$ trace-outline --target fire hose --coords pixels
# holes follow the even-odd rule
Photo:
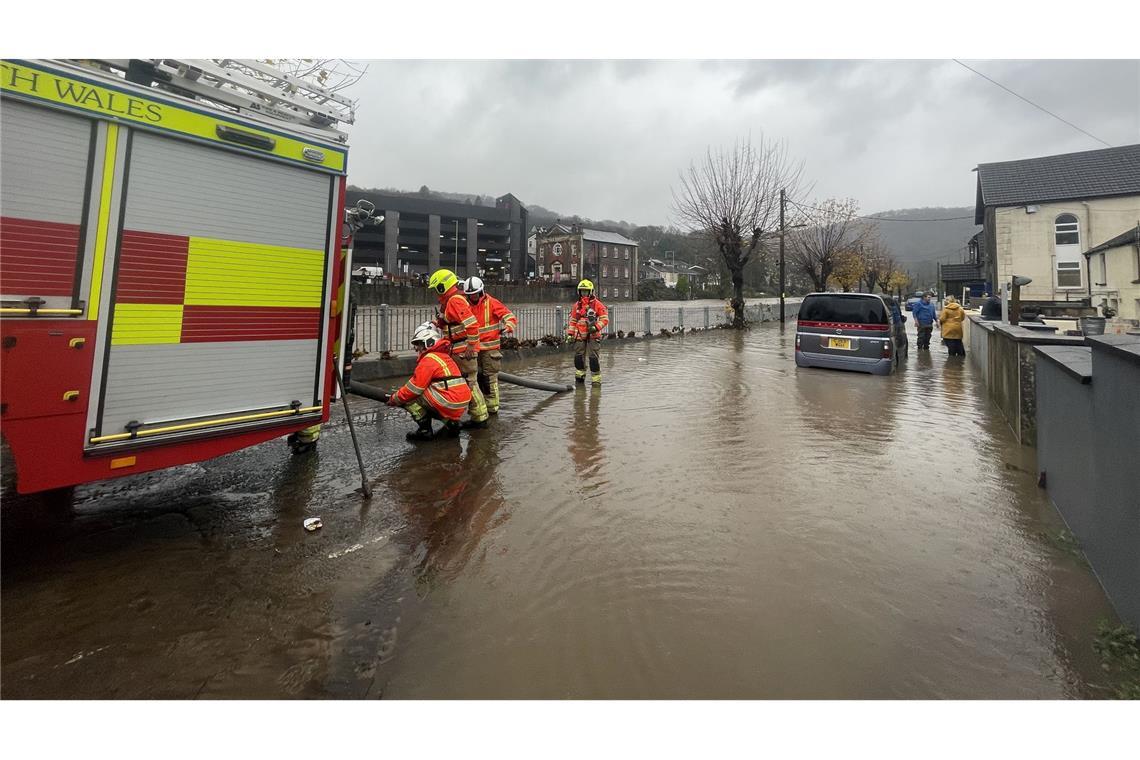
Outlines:
[[[498,377],[501,381],[527,388],[555,393],[567,392],[573,390],[573,386],[569,385],[550,383],[526,378],[507,373],[500,372]],[[351,380],[348,383],[348,388],[351,393],[385,403],[389,400],[390,394],[385,392],[374,386]]]

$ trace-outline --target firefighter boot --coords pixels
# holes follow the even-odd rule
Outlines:
[[[442,428],[436,433],[435,437],[440,438],[454,438],[460,435],[461,426],[459,422],[455,420],[446,420]]]
[[[580,354],[576,354],[574,358],[575,372],[575,383],[585,384],[585,363],[584,356]]]
[[[320,425],[316,425],[291,434],[287,438],[287,442],[291,449],[293,454],[303,454],[315,448],[320,435]]]
[[[432,440],[434,436],[432,429],[432,424],[430,416],[426,415],[417,420],[418,427],[415,431],[411,431],[406,434],[406,438],[410,441],[423,441]]]
[[[591,355],[590,358],[590,368],[592,375],[592,384],[596,385],[600,385],[601,383],[600,362],[597,356]]]

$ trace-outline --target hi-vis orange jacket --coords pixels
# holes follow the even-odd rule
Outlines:
[[[469,349],[477,353],[479,349],[479,330],[476,318],[466,297],[457,286],[453,286],[439,297],[439,308],[442,316],[436,319],[435,323],[443,332],[445,337],[452,345],[452,353],[463,354]]]
[[[480,351],[499,350],[501,345],[500,333],[501,329],[517,330],[517,318],[503,303],[494,297],[484,293],[479,302],[472,305],[479,329]]]
[[[600,299],[595,298],[579,298],[572,309],[567,334],[571,337],[577,339],[586,339],[588,332],[588,320],[587,316],[588,310],[593,309],[596,316],[595,325],[597,329],[596,335],[602,333],[609,322],[607,309]]]
[[[413,375],[396,393],[396,398],[403,405],[420,397],[445,420],[460,420],[471,400],[471,391],[450,354],[450,344],[445,338],[421,355]]]

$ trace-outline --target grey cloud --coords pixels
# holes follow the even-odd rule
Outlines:
[[[803,158],[818,195],[855,196],[868,211],[923,205],[970,205],[973,201],[973,167],[980,162],[1096,148],[1095,142],[950,61],[387,61],[374,63],[367,77],[348,94],[361,100],[358,123],[351,133],[352,183],[415,189],[424,184],[441,189],[495,195],[510,191],[527,201],[570,214],[653,223],[669,221],[670,190],[680,170],[711,145],[726,145],[749,132],[787,141],[792,154]],[[970,65],[1114,144],[1140,141],[1140,64],[1135,61],[967,61]]]

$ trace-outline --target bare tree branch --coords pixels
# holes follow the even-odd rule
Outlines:
[[[801,192],[803,164],[789,158],[785,142],[767,141],[762,134],[754,146],[750,136],[735,142],[731,149],[707,149],[703,160],[680,173],[678,186],[673,191],[673,210],[678,223],[689,230],[705,232],[715,242],[731,275],[734,288],[733,306],[735,310],[734,326],[743,328],[743,269],[762,245],[764,235],[776,230],[779,220],[779,201],[781,188],[794,197]]]

